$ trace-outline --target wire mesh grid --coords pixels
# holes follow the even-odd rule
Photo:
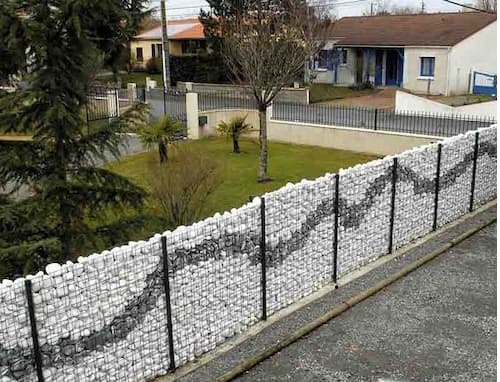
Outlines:
[[[438,146],[437,144],[431,144],[408,151],[399,156],[397,172],[397,182],[395,200],[394,237],[394,243],[396,249],[419,237],[431,231],[433,227],[436,177]]]
[[[268,312],[273,313],[307,295],[315,291],[332,280],[333,270],[333,195],[334,176],[328,175],[312,181],[303,181],[294,185],[289,185],[277,191],[265,195],[266,201],[266,221],[267,291]]]
[[[43,372],[46,382],[53,381],[101,380],[116,381],[132,379],[140,381],[168,372],[168,356],[166,319],[162,280],[161,253],[157,242],[152,241],[116,248],[109,252],[90,256],[83,263],[67,264],[38,279],[33,280],[36,318],[38,327],[38,335],[43,362]]]
[[[443,141],[442,146],[441,171],[438,213],[438,226],[441,226],[468,212],[470,202],[472,179],[472,171],[474,159],[475,136],[473,132],[469,132],[464,135],[453,137]]]
[[[391,200],[392,158],[386,158],[374,161],[361,166],[356,166],[348,170],[340,172],[339,187],[340,196],[339,205],[339,245],[338,250],[339,276],[342,276],[377,258],[382,255],[387,253],[389,244],[389,232],[391,209]]]
[[[12,380],[24,382],[33,381],[32,376],[35,371],[35,365],[33,348],[27,304],[25,284],[17,282],[9,285],[0,284],[0,380],[12,381]]]
[[[476,177],[476,184],[474,198],[474,209],[482,205],[488,201],[496,197],[497,191],[497,132],[492,129],[479,129],[478,151]]]
[[[261,273],[259,257],[259,205],[252,203],[232,212],[206,219],[192,226],[187,230],[179,229],[167,236],[167,244],[171,273],[171,296],[173,323],[175,357],[176,365],[181,365],[214,348],[260,319],[261,311]]]
[[[156,236],[147,242],[138,242],[80,259],[78,263],[53,264],[31,278],[33,313],[38,331],[35,336],[28,312],[27,288],[22,279],[0,284],[0,381],[36,381],[33,336],[38,339],[45,381],[144,381],[166,373],[172,367],[171,356],[175,356],[176,366],[185,364],[244,330],[261,318],[263,310],[263,274],[267,280],[266,294],[269,313],[273,313],[311,293],[331,280],[334,266],[335,176],[328,174],[318,179],[287,186],[265,195],[264,219],[258,199],[238,209]],[[434,209],[437,143],[399,154],[396,168],[397,182],[393,188],[394,158],[389,157],[339,172],[339,234],[338,249],[339,277],[388,252],[391,211],[394,211],[394,241],[397,248],[430,230]],[[477,147],[475,132],[442,141],[438,214],[441,225],[468,211],[471,195],[473,161],[477,157],[476,196],[479,204],[496,195],[496,126],[479,132]],[[265,237],[267,266],[263,273],[260,243],[262,221],[266,229]],[[167,244],[165,256],[160,240],[163,236]],[[170,272],[167,279],[164,274],[165,258]],[[169,332],[169,309],[172,313],[173,327]],[[392,210],[392,194],[396,202]]]

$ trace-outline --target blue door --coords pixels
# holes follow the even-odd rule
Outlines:
[[[375,53],[375,86],[380,86],[384,85],[383,82],[383,57],[384,51],[382,50],[376,50]]]

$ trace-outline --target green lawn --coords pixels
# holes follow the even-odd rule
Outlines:
[[[373,89],[355,90],[348,87],[336,86],[329,84],[312,84],[310,87],[310,97],[311,103],[322,102],[345,98],[349,98],[372,94],[378,91],[377,89]]]
[[[231,141],[221,138],[185,142],[180,144],[189,145],[192,150],[202,150],[221,164],[222,182],[209,197],[202,212],[204,217],[210,216],[217,212],[222,212],[241,205],[248,200],[249,195],[259,195],[280,188],[288,182],[297,182],[304,178],[313,179],[327,172],[334,173],[340,168],[345,168],[375,159],[373,155],[316,147],[269,142],[269,174],[273,181],[259,185],[256,181],[257,176],[259,147],[257,141],[248,139],[241,141],[241,154],[231,154]],[[142,153],[124,158],[118,162],[108,165],[111,170],[129,178],[148,190],[148,160],[157,153]],[[148,204],[154,213],[154,202],[149,199]],[[158,231],[166,229],[166,227],[157,227]]]

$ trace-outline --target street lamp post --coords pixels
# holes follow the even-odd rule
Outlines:
[[[163,85],[163,91],[164,111],[164,115],[166,115],[166,93],[170,86],[170,76],[169,53],[169,44],[167,26],[167,13],[166,0],[160,0],[161,8],[162,34],[162,63]]]

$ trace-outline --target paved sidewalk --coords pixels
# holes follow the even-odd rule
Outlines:
[[[315,382],[354,381],[401,382],[405,381],[432,382],[445,382],[496,381],[496,223],[372,297],[336,318],[307,337],[297,342],[237,379],[238,382],[279,381]],[[394,259],[302,308],[268,327],[258,334],[187,375],[175,380],[185,382],[198,382],[211,381],[242,361],[285,337],[298,328],[323,314],[334,306],[395,272],[405,265],[430,252],[470,229],[491,220],[496,214],[496,205],[473,216],[462,220],[452,227]]]

